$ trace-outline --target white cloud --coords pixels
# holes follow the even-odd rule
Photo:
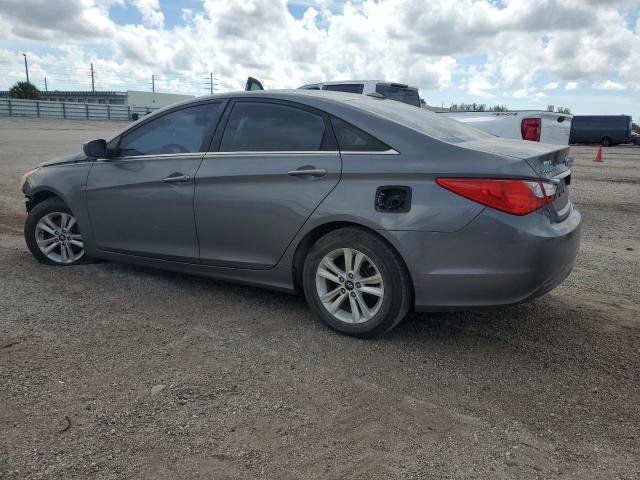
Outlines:
[[[565,90],[576,90],[578,87],[578,83],[573,81],[569,82],[568,81],[565,85]]]
[[[600,82],[593,85],[594,88],[604,90],[626,90],[626,86],[620,83],[609,80],[604,81],[606,82]]]
[[[144,24],[155,27],[162,27],[164,24],[164,16],[160,9],[159,0],[131,0],[142,16]]]
[[[116,25],[108,16],[108,7],[124,0],[68,0],[60,3],[41,0],[3,0],[0,6],[0,31],[3,39],[14,43],[29,39],[59,50],[59,54],[40,57],[55,66],[81,71],[93,57],[101,82],[117,86],[133,79],[146,82],[152,71],[161,78],[180,75],[187,80],[167,85],[204,90],[203,76],[214,70],[224,89],[241,87],[247,75],[259,77],[267,87],[295,87],[303,83],[338,78],[380,78],[410,83],[426,90],[444,89],[453,85],[462,87],[469,95],[489,97],[508,91],[529,99],[551,90],[577,88],[578,82],[605,84],[610,77],[618,79],[629,88],[640,90],[639,33],[630,30],[614,2],[575,0],[546,0],[540,3],[527,0],[500,2],[489,0],[399,0],[351,2],[340,0],[296,0],[296,4],[308,7],[302,19],[296,19],[289,13],[286,0],[202,0],[202,9],[191,3],[182,12],[182,25],[167,29],[159,0],[129,0],[142,13],[143,25]],[[543,87],[538,81],[543,74],[555,80]],[[482,59],[480,65],[466,66],[469,57]],[[99,61],[92,52],[103,52]],[[67,53],[72,48],[75,58]]]
[[[540,91],[533,87],[528,87],[530,88],[525,88],[519,89],[513,92],[511,96],[517,99],[523,99],[538,100],[542,99],[547,98],[547,94],[541,91]]]

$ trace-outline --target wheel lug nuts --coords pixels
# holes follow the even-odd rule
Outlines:
[[[348,276],[349,278],[353,278],[353,274],[351,273],[349,273]]]
[[[60,239],[56,238],[54,239],[55,243],[58,243],[60,241],[58,240]]]
[[[345,280],[344,277],[339,277],[339,280],[342,284]]]
[[[351,294],[352,297],[355,297],[356,295],[356,293],[352,291]]]
[[[361,284],[360,283],[356,283],[356,287],[359,288],[361,287]]]
[[[341,293],[343,293],[343,294],[347,291],[344,289],[345,288],[341,289]]]
[[[60,232],[57,230],[55,231],[55,235],[59,235]]]

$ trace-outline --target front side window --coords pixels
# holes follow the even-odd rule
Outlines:
[[[325,85],[324,89],[330,91],[338,91],[350,93],[354,93],[361,94],[363,93],[364,85],[362,84],[333,84],[331,85]]]
[[[273,103],[259,102],[238,102],[234,106],[224,132],[220,148],[220,152],[247,151],[321,151],[325,132],[323,116],[298,108]]]
[[[220,114],[221,102],[216,102],[186,107],[151,120],[130,133],[125,133],[119,147],[119,156],[157,155],[164,154],[192,153],[201,151],[201,146],[205,137],[216,124]]]

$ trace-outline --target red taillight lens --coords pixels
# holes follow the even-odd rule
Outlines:
[[[444,188],[464,197],[495,209],[515,215],[525,215],[541,208],[554,201],[556,192],[556,185],[548,182],[518,180],[512,179],[488,179],[466,178],[439,178],[435,182]]]
[[[523,140],[535,141],[540,142],[541,124],[541,118],[527,118],[522,120],[521,125],[521,132]]]

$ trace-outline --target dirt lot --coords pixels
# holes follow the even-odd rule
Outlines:
[[[571,277],[554,292],[530,304],[490,312],[413,315],[390,335],[376,341],[360,341],[332,333],[310,314],[302,298],[220,282],[106,262],[71,268],[53,268],[38,264],[27,251],[20,233],[25,216],[17,179],[29,167],[45,159],[77,150],[83,140],[110,134],[123,124],[3,119],[0,124],[0,478],[348,478],[461,478],[496,479],[521,478],[640,479],[640,147],[605,148],[603,165],[594,163],[595,147],[574,148],[573,200],[584,216],[583,242],[577,266]]]

